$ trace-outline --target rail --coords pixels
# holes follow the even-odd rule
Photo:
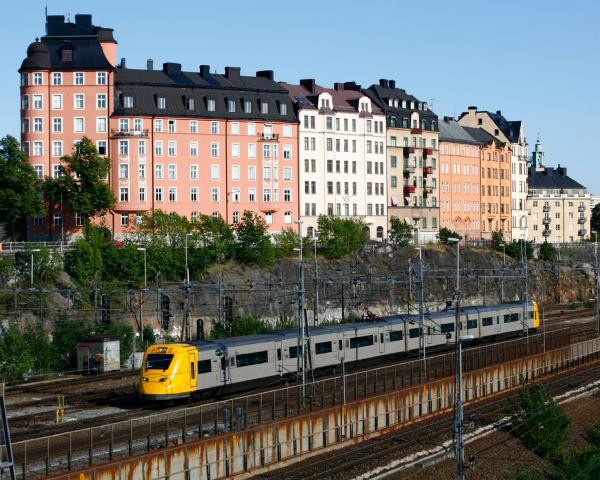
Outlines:
[[[178,409],[139,418],[13,443],[15,463],[21,479],[37,475],[48,476],[63,471],[120,459],[136,454],[152,451],[175,441],[194,441],[237,430],[285,420],[296,416],[393,391],[410,387],[454,375],[454,352],[433,356],[428,359],[425,372],[422,368],[422,360],[415,360],[332,377],[316,381],[308,386],[309,396],[302,399],[300,384],[197,406]],[[463,369],[467,372],[555,349],[568,344],[570,340],[564,331],[556,330],[543,335],[539,334],[528,337],[469,348],[463,352]]]

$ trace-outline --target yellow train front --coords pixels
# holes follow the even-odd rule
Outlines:
[[[197,349],[191,345],[181,344],[157,344],[149,347],[145,352],[141,370],[140,389],[140,397],[146,400],[169,400],[189,397],[197,388]]]

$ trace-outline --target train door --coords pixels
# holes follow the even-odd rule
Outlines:
[[[228,352],[225,348],[220,355],[220,379],[221,383],[226,384],[229,380],[229,364],[230,360]],[[233,356],[231,360],[235,360]]]
[[[190,367],[190,372],[189,379],[190,385],[189,385],[191,390],[197,390],[197,357],[196,352],[191,352],[188,356],[189,363]]]
[[[384,328],[380,328],[379,331],[379,353],[384,354],[385,352],[385,346],[386,338],[389,334],[385,333]]]
[[[283,370],[283,345],[282,341],[277,341],[276,343],[275,341],[276,357],[276,362],[275,360],[276,368],[276,372],[280,374]]]
[[[501,319],[502,315],[497,315],[494,317],[495,327],[495,333],[500,333],[502,332],[502,328]]]

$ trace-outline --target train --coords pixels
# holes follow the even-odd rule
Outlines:
[[[153,401],[173,400],[189,397],[196,394],[217,395],[235,390],[242,390],[280,381],[284,377],[295,378],[302,352],[297,329],[210,341],[197,341],[157,344],[148,347],[144,354],[139,390],[141,398]],[[419,314],[402,314],[375,318],[368,322],[347,323],[326,327],[310,328],[310,340],[306,347],[313,371],[331,369],[340,365],[342,361],[350,368],[363,363],[379,362],[390,355],[398,357],[418,352],[421,332]],[[540,324],[538,306],[534,301],[483,306],[468,306],[460,310],[460,335],[470,335],[479,340],[521,335],[525,330],[532,332],[537,330]],[[424,315],[423,329],[426,349],[436,349],[455,342],[456,313],[453,309]]]

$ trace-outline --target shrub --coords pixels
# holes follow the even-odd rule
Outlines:
[[[275,249],[269,236],[266,224],[264,219],[250,211],[245,211],[239,223],[235,226],[237,235],[237,249],[236,256],[240,262],[249,264],[253,263],[264,266],[273,264],[275,259]]]
[[[281,233],[274,235],[275,247],[276,252],[278,257],[288,257],[294,254],[294,248],[299,248],[299,243],[298,234],[291,228],[284,228]]]
[[[461,236],[456,232],[444,227],[444,228],[440,229],[438,236],[439,241],[443,243],[448,243],[448,239],[451,238],[456,238],[460,240],[462,239],[462,236]]]
[[[364,223],[351,219],[343,219],[343,218],[320,215],[318,219],[318,242],[325,256],[329,258],[340,258],[354,252],[364,245],[369,237],[368,229]]]
[[[557,260],[557,251],[555,247],[551,244],[545,241],[540,247],[539,254],[539,258],[542,260],[551,262]]]
[[[399,246],[404,247],[408,246],[413,239],[413,234],[414,228],[410,225],[405,222],[400,220],[398,217],[392,216],[390,222],[390,230],[389,234],[390,242],[395,245]]]

